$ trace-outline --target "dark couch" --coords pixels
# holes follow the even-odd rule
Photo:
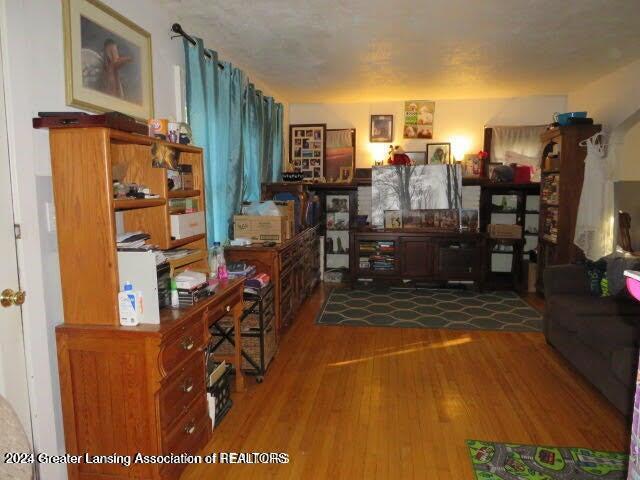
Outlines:
[[[626,415],[632,415],[633,398],[638,360],[638,348],[640,337],[640,304],[622,295],[615,297],[600,297],[590,294],[588,277],[584,266],[576,265],[562,265],[545,268],[544,281],[546,304],[544,319],[544,333],[548,343],[554,347],[619,410]]]

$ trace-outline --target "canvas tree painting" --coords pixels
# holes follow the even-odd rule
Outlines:
[[[461,209],[462,180],[460,165],[415,165],[413,166],[394,166],[372,167],[372,225],[379,227],[384,226],[384,210],[398,210],[406,212],[413,210],[442,209]]]

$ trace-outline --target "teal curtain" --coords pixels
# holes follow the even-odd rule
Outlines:
[[[234,214],[239,213],[242,201],[255,201],[260,199],[261,183],[280,180],[282,165],[283,106],[270,97],[266,97],[250,83],[243,72],[227,62],[223,62],[220,69],[217,51],[206,50],[211,56],[211,60],[204,55],[205,50],[202,40],[196,39],[196,46],[185,40],[186,85],[188,121],[192,129],[194,143],[204,149],[205,176],[207,212],[207,234],[210,245],[215,241],[224,242],[232,235],[232,220]]]

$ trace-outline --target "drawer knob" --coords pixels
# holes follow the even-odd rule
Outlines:
[[[188,393],[192,391],[194,387],[193,379],[191,378],[189,378],[185,380],[182,386],[182,390],[184,393]]]
[[[196,427],[195,426],[195,421],[190,421],[184,428],[184,432],[188,435],[192,435],[195,431]]]
[[[195,343],[192,337],[187,337],[183,339],[181,343],[181,347],[186,351],[192,350],[195,344]]]
[[[231,308],[230,304],[229,306],[228,304],[225,308],[226,312],[230,312]]]

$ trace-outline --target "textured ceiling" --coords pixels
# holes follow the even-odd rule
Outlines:
[[[291,102],[379,101],[412,98],[479,98],[542,94],[563,94],[640,57],[640,0],[350,0],[307,1],[275,0],[158,0],[170,8],[186,30],[206,39],[209,47],[249,69],[265,83]]]

